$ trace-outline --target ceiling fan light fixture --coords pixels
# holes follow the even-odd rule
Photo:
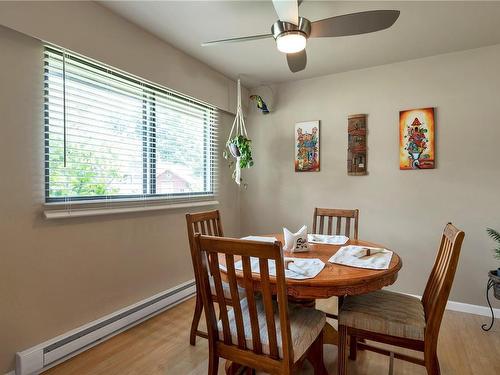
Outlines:
[[[290,31],[280,34],[276,39],[277,47],[280,52],[287,53],[296,53],[301,51],[305,49],[307,40],[306,36],[303,32],[299,31]]]

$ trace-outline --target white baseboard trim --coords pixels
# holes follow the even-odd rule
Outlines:
[[[16,354],[16,371],[5,375],[31,375],[38,374],[96,345],[101,343],[122,332],[192,297],[196,293],[195,281],[191,280],[162,292],[89,323]]]
[[[485,306],[475,305],[464,303],[452,301],[448,301],[446,308],[449,310],[468,313],[477,315],[486,316],[491,316],[491,311],[489,307]],[[493,309],[495,317],[500,317],[500,309],[494,308]]]
[[[446,308],[448,310],[467,313],[483,316],[491,317],[491,311],[489,307],[485,306],[476,305],[459,302],[452,301],[448,301]],[[495,317],[500,317],[500,309],[494,308],[493,309]],[[405,294],[421,299],[423,296],[411,294],[405,293]]]

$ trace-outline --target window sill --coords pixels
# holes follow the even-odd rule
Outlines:
[[[84,206],[74,202],[70,205],[65,203],[50,204],[46,204],[45,207],[62,207],[59,209],[45,209],[43,213],[46,219],[60,219],[69,218],[107,215],[128,213],[167,210],[170,210],[195,207],[212,206],[220,204],[217,200],[207,200],[205,201],[196,201],[176,203],[151,203],[151,201],[147,201],[147,204],[130,206],[124,205],[119,206],[93,207],[77,207],[79,206]]]

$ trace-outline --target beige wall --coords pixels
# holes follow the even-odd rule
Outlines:
[[[0,182],[0,375],[14,368],[14,352],[25,349],[143,299],[193,278],[185,228],[184,210],[163,211],[55,221],[42,219],[43,183],[42,59],[43,51],[41,43],[34,39],[0,26],[0,158],[2,165]],[[230,235],[239,235],[239,195],[226,166],[221,162],[220,204],[226,232]],[[227,137],[232,116],[222,113],[220,138]]]
[[[302,224],[312,225],[313,207],[360,208],[360,238],[384,244],[402,255],[404,265],[394,289],[421,295],[432,265],[442,229],[449,220],[465,230],[466,236],[451,300],[480,305],[486,305],[484,294],[488,271],[499,266],[490,250],[493,246],[485,233],[485,226],[500,228],[500,167],[498,154],[500,135],[499,111],[500,103],[499,87],[500,45],[490,47],[283,84],[274,88],[275,112],[266,116],[252,111],[248,128],[254,144],[255,168],[244,174],[249,183],[248,191],[242,192],[242,235],[278,232],[284,225],[296,231]],[[398,161],[398,114],[400,110],[433,106],[437,108],[437,170],[400,171]],[[294,148],[294,123],[307,120],[321,120],[321,173],[295,173],[293,168]],[[368,113],[368,177],[350,177],[346,175],[347,121],[348,114]]]
[[[154,82],[207,102],[227,111],[235,111],[235,82],[201,62],[173,47],[139,27],[115,14],[108,9],[92,1],[0,1],[0,24],[41,40],[49,42],[79,53]]]

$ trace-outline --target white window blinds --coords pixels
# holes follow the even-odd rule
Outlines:
[[[44,90],[45,161],[45,186],[46,202],[85,200],[107,200],[119,198],[161,198],[187,201],[214,196],[216,187],[217,112],[215,108],[98,63],[52,47],[46,46],[45,51]]]

